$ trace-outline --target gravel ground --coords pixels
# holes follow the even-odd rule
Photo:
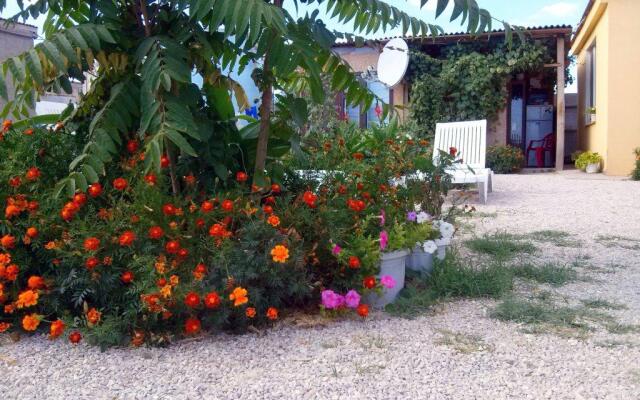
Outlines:
[[[390,399],[401,398],[448,399],[640,399],[640,338],[638,334],[615,335],[600,329],[584,339],[547,334],[528,334],[517,324],[500,322],[486,316],[496,302],[483,300],[446,303],[430,314],[413,320],[397,319],[380,313],[365,322],[353,319],[309,328],[283,323],[261,336],[250,334],[239,336],[218,335],[178,343],[163,349],[114,349],[103,352],[86,345],[72,346],[62,341],[50,342],[44,336],[28,338],[13,344],[0,339],[0,399]],[[552,290],[570,303],[587,298],[602,298],[624,304],[629,308],[611,313],[626,324],[640,324],[640,241],[613,240],[613,235],[640,239],[640,183],[611,179],[592,178],[572,171],[560,174],[497,176],[488,206],[478,205],[479,213],[469,221],[478,233],[504,230],[516,234],[550,229],[568,232],[581,243],[571,247],[557,247],[550,243],[537,243],[540,259],[583,260],[580,275],[587,278]]]

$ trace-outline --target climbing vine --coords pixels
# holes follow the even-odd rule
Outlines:
[[[505,107],[507,96],[506,82],[508,78],[517,73],[542,70],[545,63],[552,61],[548,48],[540,43],[527,42],[510,48],[503,44],[497,44],[489,48],[482,48],[477,44],[458,44],[443,48],[439,54],[432,55],[417,51],[412,51],[408,77],[411,87],[410,103],[411,107],[411,124],[420,136],[432,136],[436,122],[444,122],[479,119],[492,119]],[[544,80],[554,78],[550,76]]]

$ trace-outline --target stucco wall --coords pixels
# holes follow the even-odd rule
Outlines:
[[[5,27],[5,21],[0,18],[0,62],[3,62],[9,58],[20,54],[32,47],[37,33],[37,28],[29,25],[17,24],[12,24]],[[14,86],[11,79],[7,79],[7,91],[11,97],[14,91]],[[6,102],[0,96],[0,110],[5,107]]]
[[[507,141],[507,110],[506,108],[500,111],[495,119],[488,121],[487,134],[487,146],[500,145],[506,145]]]

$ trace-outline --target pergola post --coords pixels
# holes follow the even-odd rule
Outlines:
[[[556,171],[561,171],[564,167],[565,137],[565,37],[563,35],[557,37],[557,79],[556,102],[556,152],[555,167]]]

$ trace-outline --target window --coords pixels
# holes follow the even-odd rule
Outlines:
[[[384,103],[389,104],[389,88],[381,82],[377,81],[367,81],[367,86],[371,92],[380,98]],[[367,126],[370,127],[373,125],[378,125],[381,121],[376,112],[376,102],[374,102],[371,107],[367,111]],[[382,108],[382,103],[378,105]]]
[[[596,41],[586,50],[585,70],[586,72],[585,81],[586,97],[585,101],[587,110],[586,115],[586,122],[589,123],[592,121],[591,116],[596,106]]]

